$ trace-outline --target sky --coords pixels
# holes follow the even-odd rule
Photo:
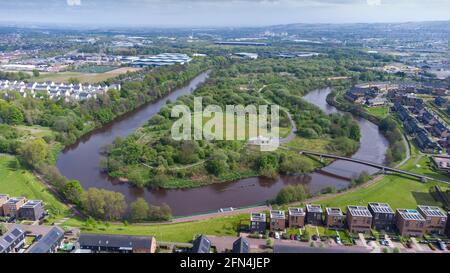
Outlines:
[[[98,26],[144,26],[167,27],[208,27],[231,26],[261,26],[296,23],[363,23],[386,22],[433,21],[450,20],[450,0],[0,0],[0,23],[29,24],[50,25],[48,24]]]

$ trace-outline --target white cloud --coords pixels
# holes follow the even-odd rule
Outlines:
[[[72,6],[81,6],[81,0],[65,0],[67,1],[67,5]]]
[[[370,6],[380,6],[382,4],[381,1],[382,0],[367,0],[367,4]]]

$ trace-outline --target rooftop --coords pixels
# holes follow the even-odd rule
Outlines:
[[[390,206],[386,203],[369,203],[369,205],[368,205],[372,210],[374,213],[378,213],[393,214],[394,212]]]
[[[79,238],[79,242],[80,246],[94,246],[103,247],[124,248],[128,248],[132,249],[137,248],[147,248],[147,249],[151,248],[151,244],[154,237],[148,236],[142,236],[120,235],[96,234],[81,234]]]
[[[305,214],[305,210],[304,212],[303,208],[294,208],[290,207],[292,208],[288,208],[288,212],[289,216],[304,216]]]
[[[328,215],[339,216],[343,216],[343,213],[341,209],[339,208],[332,208],[328,207],[327,209],[326,207],[326,211]]]
[[[435,206],[429,206],[419,205],[418,208],[418,210],[422,212],[425,216],[430,217],[446,217],[446,215],[442,212],[440,208]]]
[[[64,232],[61,228],[57,227],[54,227],[46,234],[36,243],[32,245],[28,251],[28,253],[47,253],[51,251],[53,247],[61,241],[64,237]]]
[[[311,204],[307,204],[306,207],[306,211],[309,212],[321,212],[319,213],[323,212],[323,211],[320,205]]]
[[[240,238],[236,240],[233,244],[233,253],[249,253],[250,249],[250,245],[247,239],[240,237]]]
[[[372,215],[368,209],[367,207],[361,206],[348,206],[347,212],[353,216],[366,217],[372,217]]]
[[[25,197],[12,197],[5,203],[8,204],[16,204],[21,201],[25,199]]]
[[[272,210],[271,209],[270,214],[271,219],[285,219],[285,212],[280,210]]]
[[[1,253],[6,249],[19,237],[26,232],[23,231],[23,230],[17,227],[12,227],[11,229],[2,236],[0,238],[0,253]]]
[[[194,240],[193,245],[192,252],[195,253],[208,253],[210,252],[211,242],[206,236],[202,235],[200,236]]]
[[[251,213],[251,221],[264,222],[266,222],[266,214],[262,213]]]
[[[421,221],[425,221],[425,220],[421,214],[416,210],[412,209],[397,209],[397,211],[402,218],[406,220],[412,220]]]
[[[42,205],[43,202],[40,200],[30,200],[26,202],[21,208],[33,208],[39,205]]]

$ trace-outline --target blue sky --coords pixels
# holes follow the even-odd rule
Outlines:
[[[450,0],[11,0],[0,0],[0,23],[22,23],[63,24],[97,26],[165,26],[169,27],[188,26],[255,26],[294,23],[344,23],[367,22],[395,22],[418,21],[450,20]]]

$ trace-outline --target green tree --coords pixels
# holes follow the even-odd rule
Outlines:
[[[223,152],[219,150],[220,151],[214,151],[213,155],[212,155],[210,160],[208,161],[206,165],[206,169],[211,173],[217,176],[225,172],[228,168],[227,160],[227,156]]]
[[[62,191],[64,195],[67,199],[75,204],[80,205],[82,200],[82,196],[84,191],[79,181],[75,180],[69,180],[64,186]]]
[[[135,222],[142,221],[147,219],[149,215],[149,206],[147,202],[143,198],[139,198],[130,205],[130,215],[131,219]]]
[[[40,72],[36,69],[34,69],[33,68],[32,73],[34,77],[39,77],[40,76]]]
[[[290,185],[285,187],[280,190],[275,199],[276,204],[285,204],[295,202],[299,202],[304,200],[309,196],[309,192],[307,188],[303,185],[299,184],[300,185]]]
[[[39,165],[43,163],[47,163],[50,161],[51,155],[49,151],[49,148],[46,142],[43,139],[39,138],[30,141],[23,144],[19,151],[20,154],[23,160],[33,167],[37,167]]]

